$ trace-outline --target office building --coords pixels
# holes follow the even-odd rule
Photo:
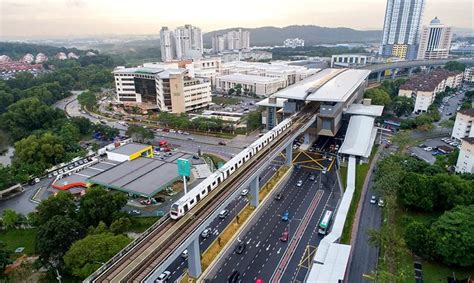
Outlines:
[[[173,31],[171,30],[167,27],[162,27],[160,32],[161,50],[161,57],[163,62],[168,62],[174,59],[175,57],[175,43],[174,45],[175,40]]]
[[[214,53],[219,53],[223,51],[230,50],[245,50],[250,49],[250,32],[240,29],[236,30],[228,31],[227,33],[218,35],[214,35],[212,39],[212,49]]]
[[[413,112],[419,113],[427,111],[429,106],[433,103],[437,93],[445,91],[446,87],[455,88],[461,86],[462,82],[463,73],[454,71],[453,72],[442,69],[439,69],[431,73],[419,75],[411,79],[400,86],[398,96],[412,97],[415,101],[415,104]]]
[[[474,126],[473,128],[474,120],[474,108],[469,108],[471,109],[462,110],[457,113],[454,126],[453,127],[451,138],[461,141],[462,138],[470,137],[474,137]]]
[[[456,165],[455,171],[458,173],[474,173],[474,137],[468,137],[462,139],[461,146]]]
[[[444,26],[436,16],[428,26],[423,26],[421,33],[418,54],[418,58],[416,59],[422,60],[439,59],[443,59],[448,58],[452,37],[452,28]]]
[[[285,39],[283,44],[285,45],[283,46],[289,48],[304,47],[304,40],[299,38],[287,38],[289,39]]]
[[[148,63],[143,66],[135,68],[130,68],[118,67],[113,72],[115,81],[117,96],[117,100],[127,106],[138,106],[145,112],[149,110],[157,110],[165,112],[178,113],[187,112],[207,107],[211,102],[211,83],[209,79],[205,78],[200,78],[190,75],[188,70],[178,66],[178,63],[163,64],[157,63]]]
[[[202,34],[200,28],[190,25],[186,25],[181,27],[176,28],[174,32],[175,41],[175,45],[176,59],[187,59],[198,58],[202,57],[203,49],[203,45]]]
[[[238,73],[226,75],[217,76],[216,81],[216,86],[217,90],[226,93],[232,88],[235,88],[239,83],[242,88],[242,94],[246,94],[250,95],[254,94],[258,96],[265,97],[276,92],[280,89],[284,88],[284,80],[280,78],[274,77],[267,77],[255,75],[250,75]]]
[[[463,80],[467,83],[473,83],[474,81],[474,67],[467,67],[464,72],[464,76]]]
[[[412,60],[417,58],[418,42],[420,30],[420,26],[424,10],[425,0],[387,0],[386,10],[384,22],[383,34],[381,47],[379,53],[383,56],[388,57],[393,56],[405,59]]]

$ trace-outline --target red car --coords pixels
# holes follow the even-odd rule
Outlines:
[[[264,283],[264,281],[262,279],[258,278],[257,278],[255,282],[256,283]]]
[[[286,228],[285,229],[285,230],[280,237],[280,239],[283,243],[284,242],[288,241],[288,232]]]

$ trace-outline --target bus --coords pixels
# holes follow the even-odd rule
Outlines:
[[[326,210],[322,219],[319,225],[318,233],[324,235],[326,235],[332,219],[332,216],[333,212],[329,210]]]

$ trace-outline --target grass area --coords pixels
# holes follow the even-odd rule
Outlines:
[[[442,283],[447,282],[447,277],[453,277],[453,271],[457,279],[465,279],[474,277],[474,268],[468,269],[470,268],[452,268],[432,262],[422,261],[422,267],[424,279],[424,282],[437,283]]]
[[[131,226],[129,230],[131,232],[141,233],[143,232],[161,218],[162,217],[158,217],[155,216],[151,217],[135,217],[131,218],[132,221]]]
[[[239,99],[230,97],[214,96],[212,98],[212,102],[218,104],[234,105],[239,103],[240,101]]]
[[[347,166],[341,166],[339,170],[339,172],[341,179],[342,184],[341,184],[343,187],[343,191],[345,191],[347,184]]]
[[[368,172],[370,165],[377,150],[376,145],[372,150],[371,154],[369,158],[369,162],[365,164],[356,164],[356,172],[355,189],[353,197],[347,215],[342,234],[341,239],[341,244],[349,244],[351,239],[352,228],[355,216],[361,195],[365,178]],[[344,176],[347,178],[347,167]],[[345,179],[343,179],[343,183],[347,183],[347,179]]]
[[[25,248],[23,253],[30,255],[34,254],[35,250],[36,236],[37,232],[36,229],[27,229],[23,230],[19,229],[13,229],[9,230],[0,232],[0,241],[4,242],[9,250],[13,251],[20,246]]]
[[[224,163],[222,164],[226,163],[226,161],[220,157],[216,155],[205,153],[206,154],[202,154],[202,157],[211,159],[212,160],[215,167],[217,169],[219,162]]]

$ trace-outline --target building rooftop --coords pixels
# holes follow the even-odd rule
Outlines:
[[[439,84],[444,80],[449,77],[457,75],[462,74],[462,72],[452,71],[448,71],[443,69],[439,69],[427,74],[422,74],[414,77],[400,86],[400,89],[405,90],[429,91],[434,91]]]
[[[216,77],[219,79],[235,81],[246,81],[254,83],[265,83],[280,82],[283,80],[279,78],[277,78],[260,76],[256,75],[250,75],[244,74],[236,73],[234,74],[224,75]]]
[[[462,110],[457,113],[459,113],[470,116],[470,117],[474,117],[474,108],[472,108],[468,109]]]
[[[283,108],[284,104],[287,100],[287,99],[280,98],[276,98],[276,103],[272,103],[270,102],[270,98],[266,98],[256,103],[256,105],[260,106],[264,106],[268,107],[271,106],[279,108]]]
[[[371,105],[355,104],[351,104],[347,110],[344,112],[347,114],[359,115],[374,116],[381,116],[383,111],[384,106],[378,105]]]
[[[462,138],[462,140],[472,145],[474,144],[474,137],[465,137],[467,138]]]
[[[147,145],[133,143],[129,143],[114,149],[111,152],[119,154],[128,155],[130,155],[147,148],[151,146]]]
[[[359,115],[353,115],[350,119],[347,132],[344,140],[339,151],[339,153],[350,155],[361,156],[367,158],[370,154],[372,147],[374,143],[376,134],[376,130],[374,127],[374,122],[375,118],[367,116]]]

